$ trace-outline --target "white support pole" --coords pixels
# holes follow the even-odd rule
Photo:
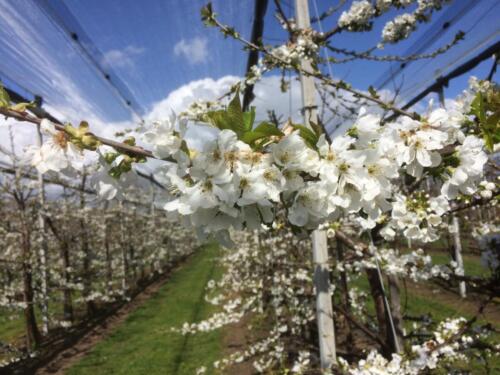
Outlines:
[[[455,260],[457,264],[457,270],[459,275],[464,275],[464,267],[462,255],[462,247],[460,235],[460,230],[459,221],[458,217],[454,214],[452,218],[453,232],[454,254]],[[462,298],[466,298],[466,286],[465,281],[459,281],[459,293]]]
[[[38,197],[39,209],[37,213],[41,238],[39,253],[40,268],[41,274],[41,299],[42,331],[45,335],[48,334],[49,328],[48,296],[48,281],[47,262],[48,246],[47,233],[44,216],[45,214],[45,190],[43,174],[37,171]],[[37,145],[41,147],[43,140],[40,125],[37,125]]]
[[[321,369],[329,369],[337,362],[333,316],[332,299],[330,288],[330,272],[328,266],[328,253],[326,231],[315,230],[312,235],[312,245],[314,268],[314,284],[316,292],[316,315],[318,327],[320,356],[321,364]],[[311,121],[317,123],[316,102],[316,91],[313,78],[306,75],[300,74],[305,125],[309,127]],[[298,28],[310,28],[310,18],[307,0],[295,0],[295,11]],[[312,71],[310,60],[305,59],[300,62],[303,71]]]
[[[334,328],[332,298],[330,289],[330,271],[327,265],[328,259],[326,231],[315,230],[312,234],[312,238],[314,270],[314,284],[316,292],[316,316],[318,329],[321,369],[330,369],[332,365],[337,363],[336,354],[335,332]]]
[[[127,294],[128,288],[128,279],[127,281],[128,273],[128,262],[127,258],[125,234],[126,226],[124,225],[125,215],[125,211],[122,199],[119,202],[119,222],[120,238],[120,242],[122,261],[122,271],[123,273],[121,283],[122,287],[122,291],[124,298]]]
[[[150,214],[153,218],[155,215],[155,200],[156,196],[155,191],[155,187],[152,181],[153,176],[151,173],[150,187],[151,195],[151,199]]]

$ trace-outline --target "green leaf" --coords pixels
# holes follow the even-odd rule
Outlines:
[[[186,155],[190,155],[190,151],[185,140],[182,140],[180,148]]]
[[[492,114],[486,119],[485,123],[485,127],[490,130],[491,130],[499,135],[500,119],[500,110],[498,110],[498,111]]]
[[[307,145],[314,149],[316,149],[318,140],[319,139],[318,135],[313,132],[313,131],[306,127],[301,125],[292,125],[293,128],[300,131],[299,132],[300,136],[303,138]]]
[[[239,94],[239,89],[237,89],[234,97],[229,104],[227,111],[228,120],[230,124],[230,128],[240,137],[245,131],[245,124],[241,104]]]
[[[471,114],[475,115],[479,120],[483,124],[486,120],[486,113],[484,104],[484,100],[481,92],[478,92],[478,93],[473,101],[472,100],[471,107]]]
[[[246,143],[250,145],[254,144],[255,142],[256,141],[270,136],[267,134],[255,131],[249,131],[251,132],[246,132],[246,133],[242,135],[241,140]]]
[[[227,116],[226,111],[224,110],[216,110],[218,111],[213,111],[206,113],[206,117],[208,118],[209,122],[209,123],[218,128],[221,130],[227,129],[231,129]]]
[[[316,134],[318,138],[323,132],[323,128],[318,124],[312,121],[310,121],[310,125],[312,129]]]
[[[239,96],[239,90],[236,89],[235,95],[229,104],[227,110],[220,110],[208,112],[206,115],[208,122],[221,130],[228,129],[233,130],[239,138],[244,134],[252,129],[255,118],[255,109],[253,106],[250,111],[243,113]]]
[[[500,142],[500,110],[491,115],[486,119],[484,123],[481,123],[481,128],[485,142],[486,146],[489,151],[493,151],[494,147],[496,143]]]
[[[284,136],[284,133],[280,130],[273,124],[268,122],[262,122],[252,131],[260,133],[270,136],[272,135],[279,136]]]
[[[72,138],[77,138],[79,137],[79,133],[77,129],[74,127],[73,127],[71,123],[67,123],[64,127],[64,131]]]
[[[123,139],[123,143],[124,143],[130,146],[135,146],[136,144],[136,142],[135,137],[131,136],[127,137],[124,141]]]
[[[255,119],[255,108],[253,105],[250,109],[250,111],[246,112],[243,113],[243,118],[245,129],[245,131],[250,131],[252,130]]]
[[[0,82],[0,108],[4,108],[9,107],[9,106],[11,102],[10,97],[7,92],[4,88],[2,84]]]
[[[268,122],[262,122],[255,129],[246,132],[239,138],[244,142],[250,145],[254,148],[256,147],[256,141],[267,139],[272,136],[284,136],[284,133],[279,130],[275,125]],[[261,141],[261,145],[263,144]]]
[[[207,5],[201,8],[201,19],[205,25],[210,27],[215,26],[217,25],[214,21],[215,15],[212,8],[212,4],[209,2]]]
[[[484,139],[486,148],[490,151],[494,149],[494,144],[498,142],[500,138],[500,132],[499,128],[500,118],[500,111],[495,107],[494,103],[491,103],[487,100],[493,96],[484,95],[479,91],[471,104],[471,109],[470,113],[476,117],[479,124],[479,128]],[[487,112],[493,112],[493,114],[487,116]]]

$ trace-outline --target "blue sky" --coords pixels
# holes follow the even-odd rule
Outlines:
[[[60,0],[1,0],[0,5],[0,77],[8,85],[14,83],[42,96],[49,107],[63,118],[75,121],[83,117],[101,123],[113,123],[118,127],[128,125],[132,114],[98,72],[81,54],[72,42],[43,10],[48,2],[60,14],[66,7],[76,19],[102,57],[101,64],[107,69],[112,69],[136,99],[143,116],[153,111],[162,103],[162,108],[179,99],[182,90],[189,91],[189,97],[208,96],[221,92],[220,84],[228,85],[223,77],[240,76],[244,73],[247,54],[237,42],[224,38],[214,29],[204,27],[199,18],[199,11],[206,1],[194,0],[66,0],[63,7]],[[431,64],[427,61],[414,63],[397,78],[397,84],[403,83],[403,95],[409,97],[431,83],[440,72],[444,73],[499,39],[500,0],[478,0],[474,6],[453,25],[435,39],[425,52],[429,52],[450,41],[458,30],[469,31],[465,40],[448,54],[440,57]],[[366,89],[391,67],[388,63],[359,62],[333,66],[334,75],[350,81],[355,88]],[[234,25],[245,37],[250,35],[254,0],[219,0],[212,3],[222,21]],[[382,26],[397,13],[391,12],[379,19],[371,33],[342,33],[331,41],[338,47],[363,50],[379,43]],[[405,54],[419,38],[462,7],[470,0],[456,0],[434,15],[432,23],[422,27],[407,41],[396,46],[389,46],[382,53]],[[274,3],[270,0],[264,30],[265,42],[272,45],[287,38],[274,18]],[[466,87],[467,75],[452,82],[446,92],[446,97],[453,97]],[[487,75],[492,63],[488,60],[470,73],[482,78]],[[340,12],[322,24],[326,31],[335,24]],[[333,1],[315,0],[320,12],[329,7]],[[292,0],[283,1],[285,11],[293,15]],[[260,101],[269,104],[264,84]],[[206,78],[211,79],[198,84],[194,91],[192,83]],[[311,15],[315,16],[314,3],[310,1]]]

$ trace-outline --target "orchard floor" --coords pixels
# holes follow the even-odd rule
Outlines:
[[[100,335],[94,335],[91,342],[73,347],[61,356],[62,363],[56,364],[54,371],[47,367],[36,374],[102,375],[113,374],[182,375],[195,374],[198,367],[206,366],[208,374],[212,374],[212,363],[229,352],[244,348],[253,333],[248,331],[244,322],[224,329],[208,333],[184,336],[170,329],[174,327],[180,327],[185,322],[195,322],[207,317],[216,309],[204,301],[205,286],[208,280],[220,278],[221,270],[214,261],[218,254],[218,246],[212,245],[204,248],[185,262],[164,282],[140,295],[139,301],[133,300],[131,304],[135,304],[124,314],[113,319]],[[437,321],[450,317],[463,316],[469,318],[476,314],[479,296],[473,294],[464,299],[460,298],[455,290],[446,290],[434,283],[415,284],[408,281],[402,285],[402,312],[407,316],[417,317],[428,314]],[[496,329],[500,329],[500,299],[496,298],[478,319],[482,323],[491,323]],[[477,256],[467,254],[464,258],[466,275],[474,276],[485,275]],[[459,366],[473,374],[488,374],[487,369],[481,361],[473,360]],[[247,375],[252,373],[251,362],[241,364],[231,370],[230,374]],[[434,263],[447,263],[450,255],[439,251],[432,251]],[[500,373],[500,358],[491,359],[489,373]],[[367,293],[368,287],[366,277],[360,277],[353,283]],[[17,337],[16,330],[7,325],[6,331]],[[367,299],[368,311],[373,310],[372,301]],[[409,330],[412,323],[408,321],[406,325]],[[498,343],[498,333],[493,339]],[[5,328],[0,323],[0,332]]]
[[[401,283],[401,307],[403,315],[407,317],[418,317],[427,316],[436,321],[440,321],[450,318],[464,317],[470,319],[477,314],[480,302],[485,297],[469,292],[464,300],[458,294],[457,287],[444,289],[442,285],[432,282],[414,283],[408,280]],[[455,366],[467,374],[478,375],[500,374],[500,355],[489,359],[488,364],[478,358],[470,358],[466,361],[456,363]],[[489,305],[484,309],[483,313],[477,316],[479,323],[492,325],[496,333],[492,333],[491,343],[496,345],[500,340],[500,296],[493,299]],[[468,254],[463,257],[465,274],[469,276],[479,276],[488,277],[489,273],[480,264],[480,258],[475,255]],[[450,260],[449,254],[441,251],[430,251],[434,264],[447,264]],[[368,294],[369,286],[366,277],[362,276],[353,283]],[[368,297],[367,302],[368,311],[374,314],[374,306],[372,300]],[[406,329],[410,331],[413,322],[406,319],[405,324]],[[448,375],[443,372],[435,372],[439,375]]]
[[[183,336],[170,330],[171,327],[178,327],[185,321],[194,322],[207,316],[214,308],[204,301],[204,289],[207,281],[220,275],[220,269],[212,262],[217,253],[217,247],[213,246],[201,252],[188,262],[149,300],[140,308],[130,315],[127,320],[106,339],[95,346],[90,353],[65,373],[70,375],[91,374],[159,374],[174,375],[195,374],[196,369],[201,366],[207,366],[207,373],[211,374],[211,364],[232,349],[241,349],[245,344],[246,328],[244,324],[231,326],[229,329],[190,336]],[[430,315],[438,321],[451,317],[464,316],[470,319],[477,311],[477,296],[471,294],[464,301],[454,290],[447,290],[433,283],[414,284],[408,281],[405,289],[402,285],[402,308],[405,315],[414,316]],[[498,358],[493,358],[487,367],[479,360],[468,361],[459,365],[463,370],[470,371],[474,374],[487,374],[489,366],[492,373],[500,372],[500,364]],[[498,329],[500,325],[499,299],[496,299],[478,319],[483,323],[489,322]],[[485,272],[480,266],[478,256],[464,256],[466,275],[480,275]],[[244,375],[253,373],[251,363],[243,363],[229,373]],[[447,263],[450,255],[440,252],[433,252],[433,258],[436,263]],[[365,279],[361,278],[358,286],[367,291],[368,287]],[[412,322],[407,322],[408,329]],[[497,334],[493,340],[499,339]]]
[[[205,286],[209,280],[218,278],[221,273],[214,260],[218,253],[217,246],[208,246],[195,255],[176,271],[172,276],[158,291],[139,307],[128,315],[124,321],[106,337],[95,345],[81,360],[77,361],[67,370],[59,372],[70,375],[147,374],[177,375],[194,374],[199,366],[206,366],[210,373],[211,363],[221,356],[223,338],[219,331],[185,336],[171,330],[175,327],[179,327],[185,322],[195,322],[209,316],[214,307],[204,301]]]

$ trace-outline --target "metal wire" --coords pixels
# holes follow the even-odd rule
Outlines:
[[[104,57],[95,45],[63,2],[57,2],[57,10],[53,3],[46,0],[36,1],[34,2],[49,20],[71,43],[75,48],[95,70],[101,78],[105,80],[111,87],[113,92],[120,100],[123,105],[142,121],[142,114],[144,111],[126,85],[114,71],[112,68],[105,68],[102,62],[105,61]]]

